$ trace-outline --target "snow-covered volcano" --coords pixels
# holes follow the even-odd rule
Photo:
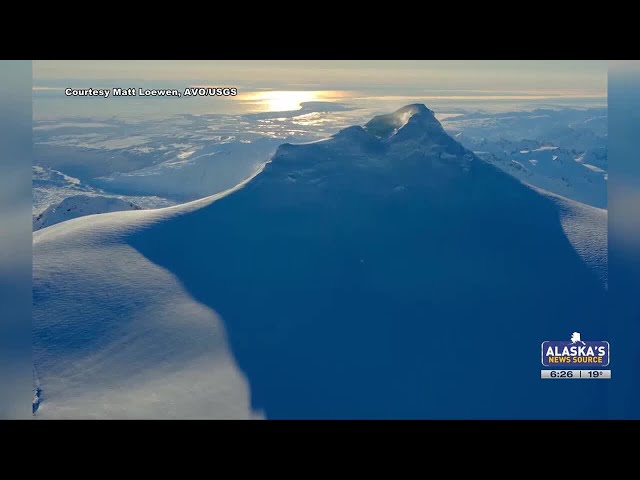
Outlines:
[[[569,383],[540,381],[540,342],[565,338],[576,330],[591,339],[604,339],[606,259],[604,255],[606,212],[534,190],[474,155],[446,134],[430,110],[423,105],[411,105],[359,127],[350,127],[324,141],[300,145],[283,144],[260,173],[233,191],[163,210],[120,212],[75,219],[34,233],[34,362],[43,399],[37,415],[56,417],[121,417],[414,418],[589,418],[605,416],[605,382],[581,382],[579,396]]]

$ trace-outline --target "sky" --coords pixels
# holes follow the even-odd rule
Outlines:
[[[547,61],[529,60],[409,61],[405,60],[375,61],[322,60],[280,61],[256,60],[252,61],[132,60],[117,61],[113,60],[53,61],[33,62],[34,114],[37,118],[53,114],[117,114],[143,110],[149,114],[153,108],[164,113],[240,113],[297,109],[300,101],[336,101],[374,104],[384,108],[396,108],[408,103],[421,102],[437,107],[439,103],[448,102],[448,106],[478,102],[485,104],[526,101],[542,103],[591,102],[606,104],[608,61]],[[231,101],[172,102],[163,98],[162,107],[138,100],[123,102],[68,101],[62,92],[66,87],[83,88],[142,87],[153,88],[184,88],[190,86],[238,87],[239,95]]]
[[[33,67],[34,85],[63,80],[132,80],[180,82],[202,81],[206,82],[236,84],[249,88],[346,90],[407,88],[411,89],[444,90],[467,89],[505,92],[577,90],[599,95],[606,91],[607,61],[537,61],[533,60],[511,61],[500,60],[444,61],[349,61],[345,60],[327,61],[233,61],[229,60],[215,61],[138,61],[86,60],[82,61],[35,61]]]

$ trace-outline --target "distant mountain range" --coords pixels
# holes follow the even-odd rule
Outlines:
[[[594,108],[590,109],[564,109],[560,110],[542,109],[531,111],[499,113],[495,114],[480,112],[455,116],[446,120],[448,131],[466,147],[475,152],[478,156],[526,183],[586,204],[607,209],[608,152],[607,147],[607,109]]]

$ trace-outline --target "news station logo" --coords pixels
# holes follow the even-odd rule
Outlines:
[[[609,365],[610,355],[610,349],[609,342],[605,341],[583,341],[579,332],[573,332],[569,341],[546,341],[542,342],[542,365],[546,367],[556,367],[587,368],[591,369],[605,367]]]

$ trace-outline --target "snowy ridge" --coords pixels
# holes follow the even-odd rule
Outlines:
[[[604,285],[608,286],[608,210],[590,206],[535,187],[531,187],[549,197],[558,205],[561,222],[565,233],[578,254],[593,270]]]
[[[130,202],[117,198],[100,196],[78,195],[66,198],[57,205],[49,207],[33,219],[33,231],[37,230],[77,217],[96,214],[127,210],[140,210],[140,207]]]
[[[131,172],[114,174],[96,179],[94,184],[111,191],[130,194],[153,195],[183,201],[208,195],[212,192],[221,191],[230,185],[234,185],[259,170],[261,165],[272,155],[276,148],[282,141],[277,139],[261,139],[251,143],[240,143],[220,144],[203,148],[196,152],[191,150],[159,164]]]
[[[234,187],[222,192],[189,202],[165,208],[144,210],[111,212],[106,214],[84,216],[64,222],[64,227],[60,223],[33,233],[34,246],[43,240],[48,241],[60,238],[64,235],[69,237],[65,241],[72,241],[73,233],[82,231],[92,235],[103,236],[114,241],[121,241],[124,236],[138,229],[142,229],[162,220],[167,220],[178,215],[183,215],[203,207],[244,187],[253,179],[263,171],[265,165],[263,164],[256,171],[254,175],[246,179]]]

